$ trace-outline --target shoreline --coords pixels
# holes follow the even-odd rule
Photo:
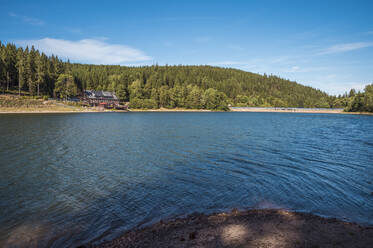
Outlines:
[[[358,115],[373,115],[373,113],[365,112],[351,112],[319,111],[292,111],[274,110],[258,111],[254,110],[244,111],[233,110],[229,111],[214,111],[202,109],[147,109],[149,110],[143,109],[130,109],[126,111],[120,110],[113,111],[111,110],[86,110],[82,111],[78,110],[79,111],[69,110],[50,110],[42,111],[38,110],[34,111],[35,110],[27,111],[16,111],[12,110],[7,112],[0,108],[0,114],[47,114],[70,113],[125,113],[156,112],[197,112],[206,113],[221,112],[234,113],[232,112],[239,113],[292,113],[297,114],[295,113],[310,114],[335,114]]]
[[[313,214],[276,209],[257,209],[241,211],[234,209],[230,212],[215,213],[207,215],[196,213],[183,218],[177,218],[159,222],[142,228],[135,228],[127,231],[115,239],[97,245],[87,244],[88,247],[114,248],[119,247],[237,247],[357,247],[369,247],[373,242],[373,227],[365,227],[358,224],[330,218],[321,217]]]
[[[252,107],[254,108],[241,108],[237,109],[231,108],[231,112],[247,112],[260,113],[264,112],[275,113],[273,112],[280,113],[312,113],[333,114],[345,114],[364,115],[373,115],[373,113],[365,112],[346,112],[342,110],[338,109],[310,109],[304,108],[306,109],[296,108],[292,109],[282,108],[259,108],[261,107],[256,108]]]
[[[164,108],[161,108],[157,109],[130,109],[127,111],[132,112],[215,112],[211,110],[205,109],[194,109],[176,108],[170,109]],[[216,112],[218,112],[219,111],[214,111]]]
[[[14,108],[0,107],[0,114],[46,114],[69,113],[114,113],[116,112],[121,113],[128,112],[128,113],[132,112],[136,113],[137,112],[202,112],[206,113],[219,112],[227,112],[250,113],[291,113],[326,114],[338,114],[361,115],[373,115],[373,113],[365,112],[345,112],[339,109],[303,109],[269,108],[232,108],[228,111],[216,111],[205,109],[193,109],[177,108],[169,109],[165,108],[153,109],[137,109],[119,110],[87,108],[73,107],[65,105],[67,106],[55,106],[44,108],[29,108],[31,109],[23,108],[18,109]]]
[[[56,111],[51,110],[49,111],[0,111],[0,114],[56,114],[73,113],[77,113],[75,114],[84,113],[105,113],[124,112],[129,112],[127,111],[101,111],[97,110],[83,111],[71,111],[73,110],[67,111],[60,111],[56,110]]]

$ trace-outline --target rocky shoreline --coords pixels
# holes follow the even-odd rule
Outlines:
[[[243,211],[233,210],[227,213],[217,213],[208,215],[202,214],[192,214],[185,218],[179,218],[167,221],[163,221],[141,229],[132,230],[128,231],[121,236],[111,241],[105,242],[97,246],[89,245],[91,247],[100,247],[104,248],[121,247],[264,247],[359,247],[373,247],[373,227],[364,227],[354,223],[345,222],[334,218],[325,218],[306,213],[292,212],[284,210],[270,209],[263,210],[251,210]]]

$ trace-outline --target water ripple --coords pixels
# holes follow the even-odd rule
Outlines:
[[[2,138],[0,145],[0,246],[6,246],[22,233],[29,232],[40,247],[78,246],[87,242],[113,238],[129,228],[145,225],[166,218],[185,215],[197,211],[208,213],[231,208],[281,207],[345,219],[373,226],[373,196],[373,118],[369,116],[310,114],[242,113],[124,113],[98,114],[22,115],[0,116],[0,134]],[[20,239],[16,246],[27,247]]]

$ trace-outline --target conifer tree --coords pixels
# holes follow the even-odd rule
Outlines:
[[[16,70],[15,64],[16,66],[16,47],[12,44],[8,43],[7,45],[3,47],[1,57],[2,57],[3,65],[3,70],[5,70],[4,74],[6,83],[6,90],[8,91],[16,79],[17,75]]]
[[[36,67],[37,65],[36,72],[36,76],[37,92],[38,97],[40,94],[40,86],[42,86],[44,85],[46,81],[47,67],[47,58],[45,54],[43,54],[38,56],[37,55]]]
[[[68,74],[60,74],[55,85],[55,87],[54,92],[56,96],[62,99],[66,99],[69,97],[76,96],[77,92],[77,89],[73,76]]]
[[[33,45],[28,54],[27,53],[26,68],[26,78],[29,91],[31,95],[35,95],[36,91],[36,57],[37,55],[34,47]]]
[[[26,81],[26,75],[25,64],[26,62],[25,53],[22,48],[18,48],[17,55],[17,62],[16,66],[18,74],[18,92],[19,96],[21,94],[21,90],[24,85]]]
[[[1,56],[0,57],[0,87],[1,87],[4,89],[6,88],[1,86],[6,85],[5,84],[6,78],[5,74],[6,75],[5,63],[4,62]]]

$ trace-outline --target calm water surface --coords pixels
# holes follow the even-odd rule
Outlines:
[[[76,246],[91,241],[98,242],[115,237],[130,228],[155,222],[161,219],[189,214],[196,211],[207,213],[234,208],[284,208],[344,219],[373,226],[373,121],[373,116],[313,114],[260,113],[90,113],[88,114],[0,115],[0,246],[26,246],[30,245],[58,247]]]

